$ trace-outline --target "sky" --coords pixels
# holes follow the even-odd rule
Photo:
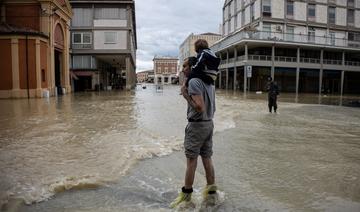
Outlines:
[[[178,57],[179,47],[182,42],[192,33],[197,34],[209,32],[219,33],[219,26],[222,22],[222,9],[224,0],[136,0],[135,4],[137,39],[137,61],[136,59],[137,72],[145,70],[149,70],[153,68],[153,64],[152,60],[155,55],[160,56],[167,56]]]

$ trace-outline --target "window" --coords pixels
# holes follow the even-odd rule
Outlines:
[[[315,42],[315,29],[313,28],[309,28],[308,31],[308,42]]]
[[[92,34],[89,32],[75,32],[77,33],[73,33],[73,44],[91,44],[92,42],[91,43],[91,38]]]
[[[331,24],[335,24],[336,13],[335,12],[335,7],[329,7],[328,10],[328,22]]]
[[[252,22],[254,19],[254,4],[253,2],[250,6],[250,16]]]
[[[263,24],[264,38],[267,39],[271,38],[271,24],[267,24],[265,23]]]
[[[289,41],[294,41],[294,27],[292,26],[287,26],[286,29],[286,40]]]
[[[77,43],[82,43],[82,34],[80,33],[74,33],[73,36],[73,43],[79,44]]]
[[[347,21],[348,25],[354,25],[354,10],[350,9],[349,8],[347,15]]]
[[[263,14],[263,15],[267,16],[271,16],[271,0],[263,0],[263,9],[262,7],[263,11],[262,10]]]
[[[73,56],[73,68],[76,69],[81,69],[92,68],[91,61],[92,60],[91,56]]]
[[[116,43],[116,34],[117,36],[116,32],[104,32],[105,38],[105,44],[112,44]]]
[[[349,32],[348,35],[348,40],[351,41],[360,41],[360,33]]]
[[[329,33],[330,41],[330,45],[335,45],[335,32],[331,32]]]
[[[316,14],[316,5],[312,4],[309,4],[308,7],[308,20],[315,20]]]
[[[96,8],[95,11],[95,19],[117,19],[126,20],[127,18],[127,12],[125,8]]]
[[[92,9],[90,8],[73,8],[72,26],[92,26],[93,22],[92,15]]]
[[[244,26],[245,20],[245,11],[242,11],[241,14],[241,25]]]
[[[350,7],[354,7],[354,0],[349,0],[347,1],[348,3],[349,8]]]
[[[294,5],[293,1],[287,1],[287,6],[286,15],[289,16],[293,16],[294,14]]]

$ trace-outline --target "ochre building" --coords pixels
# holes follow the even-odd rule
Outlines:
[[[71,6],[67,0],[5,0],[0,3],[1,12],[0,35],[0,98],[22,98],[41,97],[59,95],[71,92],[69,69],[69,27],[72,14]]]

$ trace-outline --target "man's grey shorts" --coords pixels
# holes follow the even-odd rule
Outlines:
[[[184,140],[185,154],[187,158],[196,158],[199,154],[203,157],[211,157],[213,153],[212,149],[213,141],[212,142],[213,130],[214,126],[213,121],[206,121],[204,122],[188,122],[188,123],[185,129],[185,138]]]

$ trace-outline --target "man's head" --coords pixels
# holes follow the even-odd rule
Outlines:
[[[208,43],[206,40],[202,39],[198,39],[195,43],[194,46],[195,44],[195,50],[198,54],[200,51],[200,50],[209,48]]]
[[[189,57],[185,59],[183,65],[183,69],[182,71],[186,77],[188,77],[190,73],[191,69],[191,66],[195,65],[197,60],[196,59],[195,57]]]
[[[272,81],[272,77],[269,76],[268,79],[269,83],[270,82]]]

